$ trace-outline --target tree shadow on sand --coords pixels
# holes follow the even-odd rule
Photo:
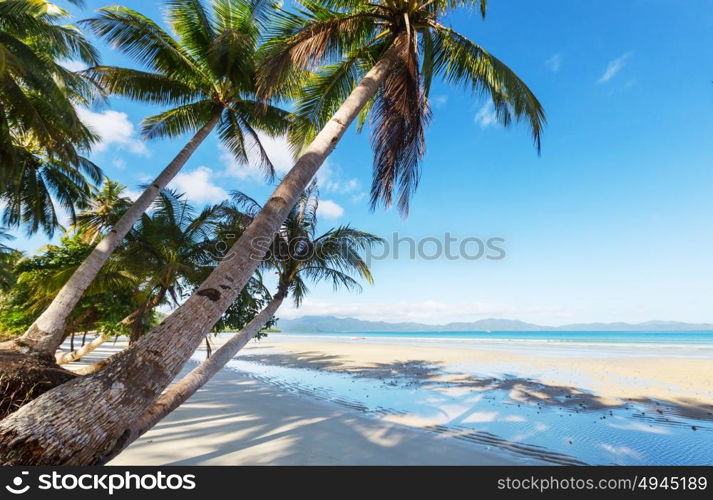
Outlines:
[[[514,459],[469,448],[443,448],[443,442],[426,433],[415,432],[396,424],[375,424],[352,413],[340,411],[335,407],[319,405],[304,405],[299,397],[244,377],[224,374],[211,381],[209,390],[201,390],[169,417],[125,451],[115,463],[132,463],[138,459],[153,464],[177,465],[198,464],[258,464],[306,465],[347,464],[380,465],[398,464],[411,465],[439,464],[445,460],[454,464],[472,464],[513,463]],[[191,443],[190,447],[177,447],[177,443]],[[542,463],[535,455],[532,463]]]
[[[433,363],[421,360],[413,360],[390,363],[374,363],[358,366],[346,364],[344,358],[336,355],[331,355],[307,351],[293,354],[269,354],[240,356],[241,360],[260,363],[265,365],[326,371],[349,374],[356,377],[377,379],[388,383],[409,385],[414,384],[420,385],[424,380],[429,380],[441,373],[441,368]]]
[[[536,379],[520,377],[512,374],[503,374],[502,378],[488,377],[478,377],[468,373],[444,372],[444,363],[435,363],[422,360],[407,360],[390,363],[373,363],[357,365],[340,356],[308,351],[304,352],[254,355],[242,355],[240,359],[265,365],[314,370],[348,374],[356,377],[375,379],[386,385],[419,386],[436,390],[467,389],[474,391],[506,391],[513,404],[531,404],[543,408],[551,408],[578,413],[587,412],[603,412],[600,418],[605,419],[607,410],[610,414],[615,410],[630,410],[633,417],[668,425],[677,425],[676,417],[713,422],[713,406],[691,398],[682,397],[671,400],[648,398],[630,398],[624,397],[604,398],[583,388],[564,385],[546,384]]]

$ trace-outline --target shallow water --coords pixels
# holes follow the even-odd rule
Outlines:
[[[586,401],[579,403],[569,395],[560,395],[561,403],[526,402],[514,398],[513,384],[519,383],[507,365],[478,366],[476,375],[498,377],[500,388],[420,382],[399,376],[378,378],[326,371],[273,365],[237,358],[229,363],[228,367],[290,391],[325,400],[383,419],[416,425],[460,439],[503,448],[527,457],[537,457],[553,463],[560,463],[677,465],[682,464],[713,464],[713,421],[691,419],[679,415],[665,403],[651,403],[623,402],[621,406],[609,408],[591,407]],[[476,368],[465,364],[448,366],[443,372],[476,374]],[[260,355],[261,349],[251,349],[251,355]],[[681,355],[690,355],[690,350],[681,349]]]

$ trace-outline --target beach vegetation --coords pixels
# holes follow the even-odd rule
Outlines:
[[[134,60],[141,69],[102,65],[94,58],[90,67],[79,74],[107,94],[166,108],[142,120],[142,134],[147,139],[175,139],[189,136],[189,141],[111,226],[111,231],[105,234],[48,306],[21,337],[23,349],[37,355],[48,355],[56,350],[65,334],[65,326],[73,309],[111,255],[119,246],[137,221],[211,133],[215,130],[221,143],[240,163],[259,165],[269,180],[274,174],[274,168],[261,143],[259,133],[278,135],[287,132],[289,113],[256,97],[256,49],[270,3],[263,1],[215,1],[208,8],[200,1],[166,1],[166,14],[171,31],[138,12],[122,6],[105,7],[94,17],[83,21],[81,25]]]

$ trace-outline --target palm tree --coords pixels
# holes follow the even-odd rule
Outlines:
[[[118,182],[105,178],[101,189],[91,197],[88,203],[88,207],[81,211],[76,218],[74,229],[81,233],[86,242],[92,246],[99,238],[107,233],[131,205],[131,200],[126,196],[122,196],[126,188]]]
[[[143,277],[140,288],[141,306],[123,322],[131,327],[130,341],[137,341],[145,326],[144,321],[145,315],[169,298],[176,307],[191,289],[191,283],[205,274],[205,270],[215,263],[212,249],[216,229],[222,215],[221,205],[205,207],[198,215],[183,195],[169,190],[164,190],[155,201],[153,211],[149,214],[144,214],[128,235],[126,246],[121,253],[121,258],[126,264],[127,269]]]
[[[233,208],[221,204],[203,209],[199,214],[182,195],[165,189],[155,201],[153,209],[149,214],[144,214],[127,236],[125,244],[113,255],[120,266],[138,278],[134,297],[138,307],[119,323],[129,328],[130,342],[136,341],[145,330],[147,317],[156,307],[167,302],[176,305],[199,285],[215,265],[217,232],[229,230],[233,234],[244,229],[243,222]],[[231,329],[241,329],[263,306],[266,299],[270,297],[263,284],[260,275],[256,274],[216,325],[220,330]],[[101,332],[93,341],[72,353],[63,353],[56,358],[59,365],[75,361],[96,349],[111,337]],[[110,362],[109,358],[74,372],[81,374],[89,374],[100,370]]]
[[[278,277],[278,289],[276,297],[292,295],[296,306],[300,306],[304,297],[308,292],[307,281],[317,282],[328,280],[332,282],[335,291],[340,288],[361,291],[361,286],[350,274],[355,274],[369,283],[374,282],[367,263],[363,260],[361,253],[382,242],[380,237],[345,226],[334,228],[319,236],[316,235],[319,194],[316,182],[312,182],[302,194],[275,235],[260,266],[264,270],[274,269]],[[255,217],[262,208],[258,202],[240,191],[234,191],[232,195],[233,203],[226,208],[239,216]]]
[[[342,289],[361,291],[361,286],[350,274],[355,274],[371,284],[373,279],[367,264],[360,254],[383,241],[377,236],[345,226],[334,228],[319,236],[316,235],[319,194],[316,182],[313,182],[301,195],[297,203],[290,212],[272,242],[260,267],[267,269],[275,269],[278,277],[278,294],[284,297],[291,294],[298,308],[308,292],[307,281],[317,282],[328,280],[332,282],[335,290]],[[239,214],[254,218],[262,208],[258,202],[241,192],[235,190],[232,194],[233,204],[227,208]]]
[[[74,105],[88,105],[97,95],[97,88],[85,77],[69,71],[59,63],[64,59],[79,59],[91,65],[99,63],[96,51],[75,26],[61,24],[69,15],[65,10],[46,0],[5,0],[0,3],[0,199],[5,205],[3,217],[4,224],[15,227],[27,223],[28,234],[42,230],[50,236],[59,224],[55,205],[59,204],[73,215],[75,207],[87,199],[91,191],[91,181],[96,182],[100,175],[98,168],[80,154],[82,150],[88,150],[96,137],[79,119]]]
[[[18,294],[17,302],[26,317],[25,328],[46,307],[91,250],[91,246],[84,241],[81,235],[74,233],[66,233],[58,245],[51,244],[44,247],[40,254],[24,259],[17,267],[18,278],[17,285],[13,291]],[[130,298],[135,294],[135,290],[140,284],[140,278],[125,263],[119,256],[114,256],[102,270],[70,317],[68,332],[75,332],[80,325],[95,326],[96,320],[113,321],[118,322],[133,310]]]
[[[269,179],[273,174],[273,167],[260,142],[258,129],[273,135],[286,133],[289,113],[256,100],[255,54],[260,28],[271,4],[266,0],[213,0],[211,12],[198,0],[167,0],[167,16],[178,38],[173,37],[156,23],[137,12],[122,6],[102,8],[98,16],[83,22],[107,42],[147,67],[149,71],[96,65],[85,72],[97,83],[111,93],[143,102],[168,106],[167,110],[144,120],[143,131],[147,138],[174,138],[192,133],[191,139],[116,223],[67,283],[47,309],[20,339],[25,350],[47,354],[53,353],[61,341],[68,316],[104,263],[160,192],[176,175],[203,141],[216,127],[221,142],[240,161],[246,163],[256,156]]]
[[[355,85],[342,93],[346,96],[277,187],[261,211],[200,288],[157,327],[99,373],[64,384],[0,422],[0,463],[91,463],[116,446],[129,421],[145,412],[177,373],[262,262],[263,242],[272,240],[304,190],[353,121],[373,103],[369,112],[374,123],[375,175],[377,189],[372,188],[372,201],[389,203],[394,189],[398,191],[400,208],[405,209],[418,177],[418,166],[423,150],[423,131],[428,114],[427,89],[433,76],[487,95],[495,107],[497,118],[506,126],[514,120],[526,120],[538,145],[544,120],[543,110],[532,92],[506,65],[475,43],[441,22],[448,14],[461,7],[479,6],[484,13],[485,0],[327,0],[305,3],[300,16],[282,12],[272,40],[268,41],[261,61],[263,94],[280,79],[291,92],[307,70],[326,62],[343,63],[350,57],[357,59],[351,67]],[[68,416],[74,404],[79,409],[91,404],[95,418],[80,430]],[[52,452],[40,454],[23,445],[26,439],[43,443]],[[108,393],[95,388],[110,386],[115,389]],[[148,364],[152,367],[149,374],[142,368]],[[38,415],[42,415],[42,425],[36,425]]]
[[[331,281],[335,291],[341,288],[360,291],[362,286],[351,275],[355,275],[371,284],[373,280],[368,264],[362,257],[364,251],[382,242],[377,236],[345,226],[331,229],[316,237],[318,197],[317,185],[313,184],[302,195],[273,241],[263,265],[266,269],[276,269],[278,277],[278,289],[271,301],[239,332],[190,372],[164,392],[148,410],[130,426],[126,435],[120,446],[111,451],[101,462],[106,463],[182,404],[224,367],[263,327],[275,314],[285,299],[291,295],[298,308],[308,291],[306,281],[319,282],[325,280]],[[234,192],[232,208],[239,217],[243,214],[253,216],[260,208],[256,201],[242,193]]]
[[[65,234],[58,245],[47,245],[39,255],[23,259],[15,265],[13,271],[17,276],[17,281],[0,305],[0,320],[3,330],[21,333],[42,311],[53,298],[92,249],[78,234]],[[134,310],[132,302],[138,282],[118,259],[113,257],[102,269],[70,316],[67,331],[71,333],[92,330],[103,332],[109,335],[119,321]],[[77,376],[57,366],[55,359],[36,359],[11,350],[0,352],[4,393],[0,401],[0,420],[17,408],[17,400],[25,400],[34,398],[57,385]]]
[[[118,323],[128,329],[130,342],[136,341],[147,327],[147,319],[155,309],[169,299],[176,305],[191,289],[191,284],[200,278],[214,261],[214,255],[211,251],[216,228],[223,214],[222,206],[207,207],[198,214],[183,195],[170,190],[163,190],[154,202],[152,211],[141,216],[127,236],[126,243],[113,255],[119,267],[137,278],[133,300],[136,308]],[[102,193],[98,194],[92,204],[97,210],[87,214],[86,223],[101,233],[102,229],[128,202],[121,202],[120,194],[123,187],[117,183],[107,180]],[[57,361],[60,365],[76,361],[90,353],[111,338],[111,334],[100,332],[91,342],[74,351],[57,354]],[[85,370],[81,373],[90,373],[105,365],[104,361]],[[86,238],[88,227],[77,227],[80,234]]]
[[[16,144],[16,134],[29,135],[38,141],[54,154],[60,155],[66,160],[76,158],[78,149],[86,148],[92,144],[93,136],[78,118],[74,105],[77,101],[86,104],[96,90],[85,78],[66,69],[60,64],[60,60],[77,58],[90,65],[98,64],[98,57],[95,49],[74,26],[60,24],[70,14],[51,2],[43,0],[4,0],[0,5],[0,101],[0,142],[3,178],[16,162],[15,153],[22,150],[22,145]]]

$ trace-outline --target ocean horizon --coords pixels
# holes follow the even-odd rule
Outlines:
[[[367,339],[378,338],[394,338],[402,340],[422,340],[435,339],[468,340],[530,341],[578,343],[647,344],[678,345],[713,345],[713,331],[695,331],[667,332],[617,331],[502,331],[491,332],[483,331],[461,332],[425,331],[403,332],[386,331],[378,332],[371,331],[367,332],[352,331],[348,332],[328,332],[322,331],[306,332],[284,331],[274,332],[270,335],[283,335],[328,337],[334,339],[341,338],[353,340],[356,336]]]

